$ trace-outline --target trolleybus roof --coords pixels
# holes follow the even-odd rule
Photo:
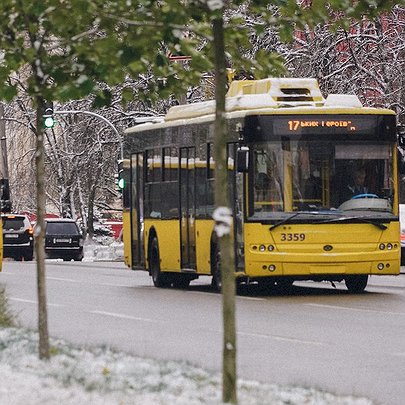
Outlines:
[[[309,114],[385,114],[394,115],[393,110],[364,107],[356,95],[346,94],[329,94],[326,100],[322,95],[317,80],[312,78],[270,78],[261,80],[232,81],[226,96],[226,110],[228,119],[259,114],[298,114],[302,113]],[[213,121],[215,117],[215,100],[201,102],[171,107],[162,121],[155,123],[145,123],[124,130],[127,134],[160,127]]]

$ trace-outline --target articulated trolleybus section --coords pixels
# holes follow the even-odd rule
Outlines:
[[[400,237],[398,211],[398,198],[396,117],[392,110],[363,107],[356,95],[330,94],[325,100],[315,79],[266,79],[257,81],[234,81],[228,90],[226,116],[229,135],[227,148],[228,164],[228,189],[233,218],[232,232],[235,255],[235,272],[237,280],[270,285],[290,286],[295,280],[344,282],[351,292],[360,292],[365,289],[369,275],[398,275],[400,267]],[[201,275],[211,276],[214,288],[220,288],[220,255],[212,217],[214,206],[214,174],[215,162],[213,157],[215,101],[206,102],[172,107],[163,119],[129,128],[124,139],[126,180],[123,196],[125,261],[130,268],[148,270],[157,287],[184,287]]]

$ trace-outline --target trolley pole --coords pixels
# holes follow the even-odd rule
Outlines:
[[[4,106],[0,101],[0,212],[10,212],[12,207],[11,206],[10,192],[9,181],[8,158],[7,152],[6,133],[5,127]]]

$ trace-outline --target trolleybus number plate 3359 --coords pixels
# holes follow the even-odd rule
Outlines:
[[[281,233],[281,241],[304,241],[306,236],[305,235],[304,233]]]

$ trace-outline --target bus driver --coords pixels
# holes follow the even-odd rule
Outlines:
[[[342,202],[351,199],[354,195],[366,194],[368,193],[368,189],[365,185],[366,172],[364,168],[357,168],[352,175],[350,183],[345,186],[342,193]]]

